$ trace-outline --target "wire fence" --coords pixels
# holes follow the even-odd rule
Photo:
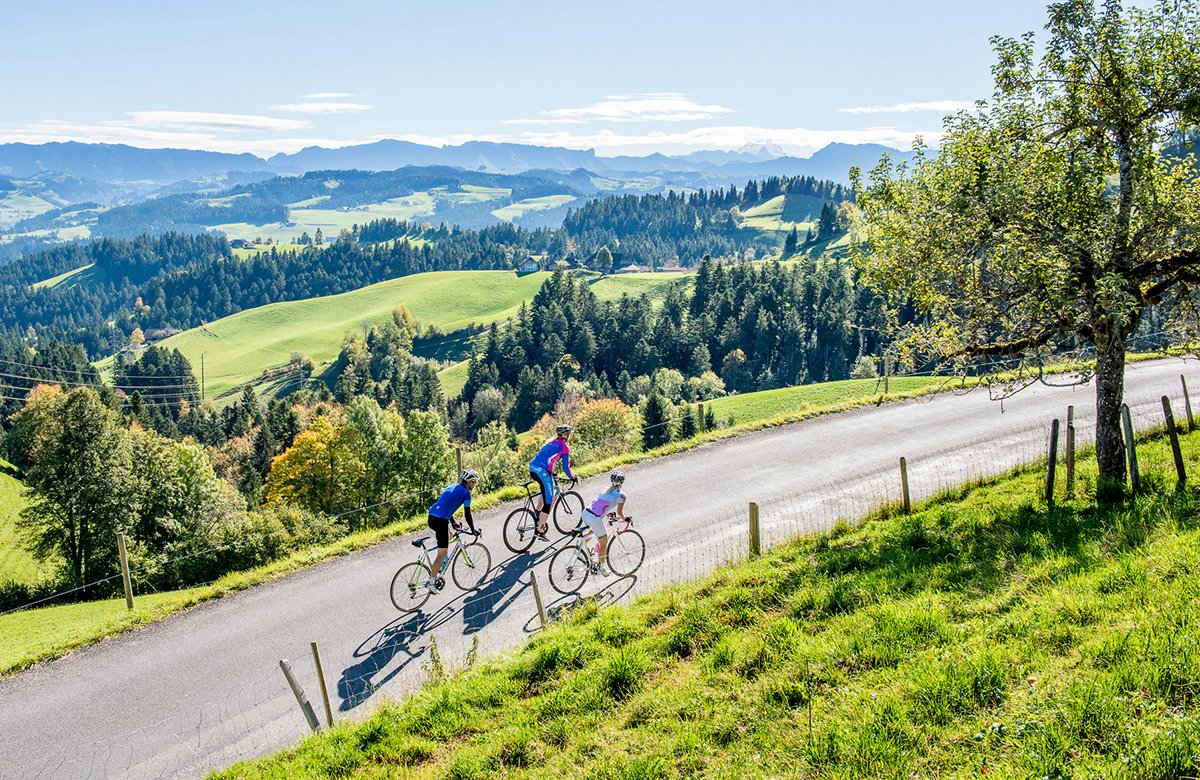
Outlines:
[[[112,728],[113,733],[85,741],[71,742],[73,712],[58,711],[61,732],[27,737],[12,736],[0,750],[0,777],[187,777],[286,747],[310,729],[276,662],[287,657],[320,722],[326,719],[309,642],[317,641],[335,721],[360,719],[383,702],[415,694],[427,683],[470,665],[477,659],[518,647],[541,628],[531,575],[537,576],[544,606],[552,621],[590,597],[604,604],[627,601],[671,583],[693,581],[749,556],[747,501],[758,503],[763,550],[860,518],[879,507],[901,503],[898,457],[907,454],[909,495],[914,503],[1045,460],[1050,434],[1050,419],[996,424],[964,435],[947,451],[924,451],[915,437],[905,451],[864,458],[855,469],[822,473],[818,456],[802,480],[787,477],[791,464],[747,487],[736,486],[736,499],[714,507],[675,506],[686,522],[667,523],[629,507],[648,545],[644,563],[632,577],[591,577],[578,595],[561,596],[549,587],[548,561],[564,540],[536,546],[530,554],[509,555],[502,543],[500,529],[511,504],[479,514],[492,556],[492,571],[478,590],[464,594],[449,583],[418,614],[397,613],[386,600],[387,583],[398,566],[417,557],[407,539],[393,541],[326,564],[370,597],[347,601],[334,586],[325,592],[303,574],[246,597],[243,609],[253,609],[255,599],[289,605],[289,588],[301,593],[309,611],[339,616],[332,624],[297,630],[301,616],[284,615],[266,629],[249,631],[239,647],[240,630],[223,624],[232,613],[213,609],[196,617],[204,631],[195,634],[198,654],[213,647],[204,637],[216,632],[230,654],[216,694],[216,682],[174,665],[175,681],[144,681],[128,671],[116,687],[99,686],[98,699],[109,693],[140,712],[162,715],[143,725]],[[1163,426],[1161,395],[1168,394],[1182,423],[1183,393],[1179,387],[1127,395],[1134,428],[1144,432]],[[19,676],[0,685],[0,701],[46,695],[36,674]],[[1089,398],[1076,401],[1075,416],[1078,448],[1090,444],[1094,413]],[[665,463],[631,467],[629,482],[649,483]],[[36,715],[51,711],[36,704],[25,733],[38,730]],[[137,652],[132,644],[110,643],[109,654]],[[128,663],[155,670],[148,653]],[[187,621],[179,620],[159,630],[185,632]],[[706,491],[696,485],[697,500],[723,490]],[[83,702],[81,708],[105,707],[106,703]],[[370,626],[357,633],[346,626]],[[1065,404],[1056,416],[1066,418]]]

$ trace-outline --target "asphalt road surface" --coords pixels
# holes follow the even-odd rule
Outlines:
[[[293,744],[308,728],[277,664],[289,658],[318,715],[324,715],[309,643],[319,643],[335,719],[360,718],[387,697],[400,698],[428,681],[434,667],[430,643],[434,637],[444,666],[462,666],[470,653],[486,657],[519,646],[539,625],[528,572],[536,571],[550,614],[575,602],[551,592],[546,579],[548,556],[561,541],[539,542],[528,555],[510,556],[502,544],[500,529],[513,504],[482,512],[476,520],[493,555],[493,572],[478,592],[465,596],[450,584],[414,616],[395,611],[387,590],[396,567],[416,557],[408,538],[381,544],[200,607],[0,682],[0,777],[190,777]],[[748,501],[760,504],[764,544],[859,516],[881,502],[898,499],[898,457],[906,456],[914,501],[975,477],[998,473],[1044,454],[1051,420],[1073,405],[1080,443],[1093,439],[1094,387],[1035,385],[1000,403],[981,390],[869,407],[751,434],[626,468],[627,508],[648,543],[646,562],[634,578],[588,580],[581,594],[622,601],[671,581],[697,577],[724,561],[745,556]],[[1200,388],[1197,364],[1168,359],[1129,366],[1125,394],[1139,428],[1162,422],[1160,396],[1169,395],[1182,419],[1181,373]],[[601,476],[583,482],[578,489],[589,500],[608,481]]]

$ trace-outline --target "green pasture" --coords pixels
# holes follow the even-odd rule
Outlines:
[[[508,271],[443,271],[402,277],[337,295],[268,305],[247,310],[170,337],[160,345],[181,350],[199,374],[200,358],[204,354],[206,398],[216,398],[244,384],[260,382],[264,369],[287,363],[294,351],[310,357],[319,365],[335,360],[346,332],[358,332],[390,316],[393,310],[405,305],[423,325],[434,325],[450,333],[472,323],[487,324],[514,316],[522,302],[530,300],[550,273],[542,272],[522,276]],[[591,288],[603,300],[616,299],[623,293],[651,293],[680,277],[670,274],[639,274],[598,279]],[[295,388],[268,386],[260,389],[270,394]],[[462,354],[431,356],[461,358]]]
[[[33,289],[62,287],[67,288],[84,286],[99,279],[104,275],[102,270],[94,267],[95,263],[90,263],[48,279],[32,284]]]
[[[521,200],[492,211],[492,215],[500,219],[511,221],[529,212],[556,208],[577,200],[575,196],[562,194]]]
[[[272,304],[247,310],[165,339],[161,346],[178,349],[198,368],[202,352],[205,356],[206,396],[213,399],[247,382],[256,382],[266,367],[287,363],[294,351],[311,357],[318,364],[335,360],[346,332],[358,332],[390,316],[393,310],[405,305],[423,325],[434,325],[448,331],[461,328],[472,322],[485,323],[513,316],[522,301],[530,300],[548,274],[542,273],[523,276],[501,271],[448,271],[415,275],[390,280],[339,295]]]
[[[30,584],[39,580],[44,572],[41,565],[28,553],[19,537],[16,522],[21,511],[26,505],[22,484],[15,476],[15,471],[11,465],[0,459],[0,582],[8,580]]]
[[[15,193],[0,199],[0,226],[12,225],[56,208],[55,204],[34,195],[22,193]]]
[[[769,420],[782,416],[804,417],[814,413],[884,398],[889,399],[925,394],[952,381],[944,377],[891,377],[888,384],[888,395],[884,395],[883,380],[869,379],[853,379],[774,389],[727,396],[711,400],[705,405],[712,408],[718,419],[724,421],[731,417],[737,425]]]
[[[794,227],[802,231],[815,226],[820,214],[824,201],[819,198],[796,194],[789,194],[774,197],[756,206],[747,209],[742,212],[744,226],[763,231],[789,231]]]

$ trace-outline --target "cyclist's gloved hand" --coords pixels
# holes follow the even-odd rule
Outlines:
[[[578,484],[579,480],[578,478],[572,477],[570,480],[571,486],[572,488],[576,486]]]

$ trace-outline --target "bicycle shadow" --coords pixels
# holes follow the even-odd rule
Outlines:
[[[526,573],[553,554],[556,545],[552,544],[537,553],[519,553],[513,555],[493,568],[485,581],[478,590],[464,595],[462,615],[464,625],[463,634],[468,635],[479,632],[502,614],[504,610],[520,598],[531,586]]]
[[[418,612],[395,620],[379,629],[360,644],[353,654],[355,658],[363,657],[361,661],[342,670],[341,676],[337,684],[337,692],[340,699],[339,711],[345,712],[353,709],[368,699],[407,666],[427,652],[428,644],[415,647],[424,637],[430,617]],[[389,668],[396,657],[407,655],[399,664]],[[381,678],[375,679],[385,669],[389,670]]]
[[[576,593],[563,596],[546,605],[547,618],[552,622],[564,619],[589,600],[595,600],[602,608],[616,603],[630,593],[638,583],[638,574],[634,573],[625,577],[620,577],[610,582],[595,592],[586,596]],[[525,633],[532,633],[539,629],[539,617],[535,613],[525,624]]]

